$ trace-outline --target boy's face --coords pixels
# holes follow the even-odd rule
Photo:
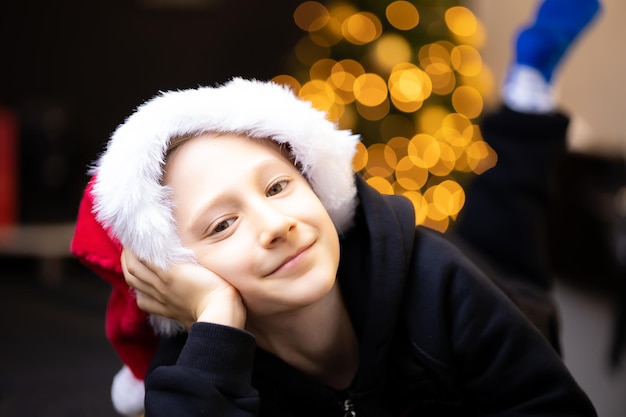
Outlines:
[[[339,244],[337,232],[327,212],[307,181],[288,159],[284,157],[276,146],[234,135],[203,135],[189,140],[172,152],[166,164],[165,183],[172,188],[174,205],[173,212],[183,243],[195,252],[200,263],[238,289],[250,314],[258,316],[291,311],[305,306],[322,298],[334,285],[339,259]]]

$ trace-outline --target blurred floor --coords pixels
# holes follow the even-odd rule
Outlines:
[[[614,316],[614,303],[610,294],[566,282],[559,281],[555,289],[555,295],[560,309],[562,324],[561,337],[565,362],[578,382],[588,394],[596,407],[599,417],[626,417],[626,351],[622,356],[621,366],[616,369],[611,369],[609,358],[613,334]]]
[[[0,311],[3,333],[0,350],[0,417],[117,417],[109,401],[110,383],[120,364],[104,335],[104,316],[109,289],[106,283],[97,278],[79,264],[69,261],[65,265],[64,281],[56,284],[46,284],[38,278],[39,267],[34,261],[0,258]],[[562,334],[565,361],[580,384],[587,391],[597,408],[600,417],[626,417],[626,364],[617,372],[611,372],[608,365],[608,354],[612,331],[613,307],[604,294],[585,290],[566,283],[559,283],[556,288],[556,297],[560,307],[563,325]]]
[[[39,266],[37,262],[25,259],[14,259],[0,258],[0,311],[2,334],[0,347],[0,417],[112,417],[116,416],[109,399],[110,383],[120,364],[114,352],[107,342],[104,331],[104,317],[109,289],[108,284],[96,278],[78,264],[70,262],[64,265],[64,280],[55,285],[45,284],[39,277]]]

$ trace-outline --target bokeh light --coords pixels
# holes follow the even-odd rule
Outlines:
[[[388,91],[385,80],[380,75],[372,73],[367,73],[361,75],[355,79],[353,89],[356,100],[363,105],[370,107],[374,107],[380,105],[386,100]]]
[[[473,13],[467,8],[460,6],[456,6],[448,9],[445,13],[445,22],[452,33],[464,37],[470,36],[477,32],[478,25],[477,20]]]
[[[457,112],[466,116],[469,118],[477,118],[481,113],[483,109],[483,100],[482,96],[478,90],[470,86],[460,86],[454,90],[452,94],[452,103],[454,108]]]
[[[412,54],[411,46],[405,38],[398,34],[392,33],[383,35],[374,43],[372,50],[372,60],[378,70],[384,73],[389,73],[396,65],[407,62],[410,62]]]
[[[305,1],[298,6],[294,12],[294,22],[302,29],[306,31],[313,32],[321,29],[327,24],[330,18],[330,15],[326,7],[317,1]]]
[[[453,48],[450,55],[452,64],[455,70],[465,76],[475,76],[479,74],[482,68],[482,59],[478,50],[470,45],[458,45]]]
[[[409,113],[415,112],[421,107],[423,103],[430,95],[432,91],[432,82],[426,73],[413,64],[409,63],[396,65],[389,77],[389,91],[393,102],[397,109],[404,112]]]
[[[419,22],[419,13],[417,8],[411,3],[407,1],[394,1],[388,5],[385,11],[386,17],[390,24],[394,27],[400,30],[410,30],[417,26]]]
[[[328,114],[329,119],[343,129],[350,129],[362,135],[353,163],[353,169],[362,175],[368,183],[382,193],[403,195],[411,201],[416,210],[416,223],[444,232],[457,217],[465,202],[464,182],[472,176],[481,174],[497,162],[497,154],[482,139],[478,121],[484,109],[483,97],[493,89],[493,77],[481,58],[480,49],[484,40],[484,28],[471,10],[452,0],[443,0],[435,5],[406,1],[392,1],[385,7],[368,8],[365,1],[342,0],[328,3],[305,1],[296,8],[293,15],[294,22],[306,33],[294,48],[293,71],[288,75],[278,75],[274,80],[292,88],[294,92]]]
[[[345,19],[342,25],[342,32],[347,41],[356,45],[361,45],[369,43],[377,39],[382,34],[382,26],[381,22],[377,16],[368,12],[359,12]]]

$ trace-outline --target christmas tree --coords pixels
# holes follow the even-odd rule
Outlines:
[[[483,97],[488,94],[492,84],[489,70],[483,65],[479,50],[484,38],[484,30],[475,15],[456,1],[416,1],[344,0],[327,2],[305,1],[294,10],[294,21],[303,31],[303,36],[295,46],[287,73],[274,77],[275,81],[288,85],[303,98],[312,102],[314,106],[328,112],[330,118],[341,127],[358,133],[364,138],[354,162],[354,169],[360,172],[369,183],[383,193],[403,194],[412,201],[416,209],[416,222],[441,231],[446,231],[464,205],[463,183],[472,175],[479,174],[495,164],[496,154],[483,140],[476,122],[483,110]]]

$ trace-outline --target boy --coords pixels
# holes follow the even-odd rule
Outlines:
[[[146,377],[146,415],[285,416],[325,415],[390,416],[453,413],[468,415],[596,415],[592,405],[565,368],[555,351],[504,295],[456,248],[435,232],[414,227],[413,206],[402,197],[380,195],[352,173],[351,162],[357,137],[337,129],[320,113],[279,85],[236,79],[220,87],[165,93],[143,105],[116,131],[97,167],[93,191],[96,216],[124,246],[123,264],[127,283],[137,290],[137,305],[154,315],[170,317],[182,326],[163,319],[152,320],[162,339]]]

